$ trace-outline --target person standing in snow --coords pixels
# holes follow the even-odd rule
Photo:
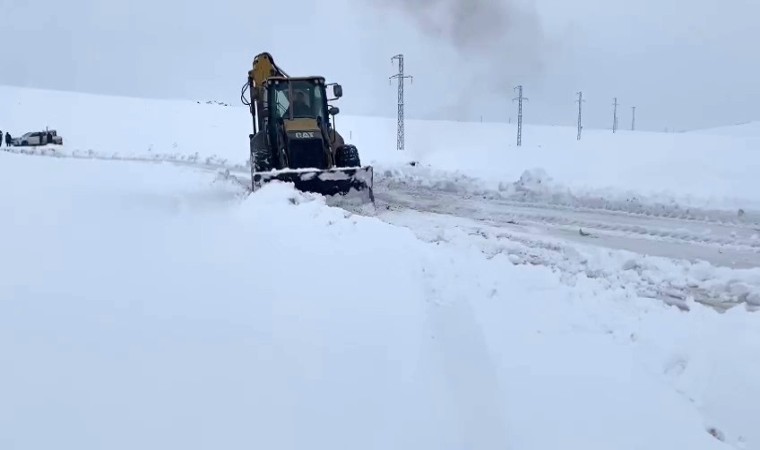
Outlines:
[[[6,132],[5,139],[6,143],[6,147],[10,147],[11,146],[12,138],[9,132]]]

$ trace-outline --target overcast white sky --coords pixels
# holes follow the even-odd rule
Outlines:
[[[345,114],[395,115],[396,91],[387,78],[396,71],[390,56],[404,52],[407,72],[415,77],[407,92],[407,117],[458,117],[502,121],[517,117],[512,88],[519,83],[526,87],[525,122],[574,125],[577,111],[575,92],[584,90],[586,127],[610,127],[612,119],[612,100],[616,95],[620,103],[620,127],[630,127],[630,106],[637,106],[637,128],[654,130],[698,128],[760,119],[759,60],[755,49],[760,39],[760,2],[753,0],[517,0],[284,0],[280,1],[238,0],[208,2],[169,0],[0,0],[0,31],[3,41],[0,63],[0,84],[140,96],[220,100],[237,103],[252,57],[260,51],[272,51],[276,61],[290,74],[321,74],[344,85],[345,97],[338,103]]]

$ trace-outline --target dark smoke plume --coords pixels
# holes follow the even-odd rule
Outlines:
[[[520,22],[528,19],[520,9],[511,4],[514,0],[369,0],[377,6],[383,6],[395,8],[407,14],[416,21],[421,30],[429,35],[447,40],[459,50],[480,50],[484,46],[492,48],[499,42],[503,42],[512,29],[516,28]]]
[[[498,94],[505,99],[512,97],[514,84],[528,83],[541,73],[545,42],[537,14],[520,4],[519,0],[364,0],[375,7],[396,10],[412,21],[420,32],[437,41],[445,44],[455,50],[459,60],[454,63],[462,66],[456,74],[463,83],[476,83],[487,86],[490,94]],[[466,89],[466,97],[454,100],[452,106],[461,111],[468,110],[472,100],[472,90]]]

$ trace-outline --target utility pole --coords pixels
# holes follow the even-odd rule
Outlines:
[[[523,101],[529,100],[523,96],[523,85],[518,86],[513,88],[519,92],[518,96],[512,101],[518,100],[518,114],[517,137],[517,146],[521,146],[522,138],[522,129],[523,107]]]
[[[582,90],[581,92],[577,92],[578,96],[578,100],[575,101],[579,104],[578,111],[577,136],[577,140],[581,141],[582,127],[582,103],[586,101],[582,99],[584,98],[583,97]]]
[[[632,119],[631,130],[634,131],[635,129],[636,111],[636,106],[633,106],[632,109]]]
[[[613,119],[613,128],[612,130],[614,134],[617,130],[618,122],[617,113],[618,101],[616,97],[615,96],[613,106],[614,104]]]
[[[410,78],[413,83],[413,77],[404,74],[404,58],[403,54],[397,54],[391,58],[391,62],[398,59],[398,73],[389,78],[389,82],[395,78],[398,80],[398,113],[397,136],[397,150],[404,150],[404,79]]]

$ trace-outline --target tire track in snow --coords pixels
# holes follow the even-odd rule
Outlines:
[[[448,399],[457,415],[455,421],[460,431],[460,441],[457,446],[462,448],[495,449],[507,448],[506,412],[501,403],[503,388],[499,381],[502,377],[494,361],[481,327],[466,295],[450,290],[443,291],[438,288],[446,274],[432,272],[422,267],[422,279],[426,287],[428,318],[431,333],[430,348],[446,384],[441,393]],[[427,264],[430,268],[440,267],[440,264]]]
[[[628,291],[638,297],[654,299],[688,312],[694,302],[709,306],[719,311],[724,311],[738,305],[744,305],[750,310],[760,309],[760,271],[742,272],[725,268],[721,270],[702,264],[693,264],[686,261],[672,261],[661,258],[649,258],[631,253],[588,252],[561,240],[539,239],[518,226],[511,230],[496,226],[491,226],[463,218],[458,218],[401,210],[381,214],[382,219],[394,225],[407,227],[415,233],[419,239],[432,243],[446,243],[467,248],[476,248],[488,259],[505,255],[513,264],[548,267],[562,272],[562,281],[571,286],[575,286],[579,276],[597,280],[609,289]]]
[[[553,191],[531,179],[534,175],[527,172],[517,181],[510,183],[500,183],[499,190],[483,188],[479,180],[457,173],[443,173],[415,167],[411,168],[386,170],[375,179],[391,192],[396,190],[414,192],[432,191],[456,195],[461,198],[496,201],[505,206],[520,206],[550,209],[554,211],[583,212],[606,212],[624,216],[675,219],[685,222],[708,223],[751,227],[760,232],[760,210],[745,210],[707,209],[700,207],[685,207],[674,202],[666,203],[656,200],[640,200],[633,194],[627,199],[611,198],[590,194],[578,195],[559,189]]]
[[[375,196],[381,207],[434,213],[472,219],[495,226],[508,227],[517,225],[531,227],[536,234],[616,249],[620,249],[677,259],[706,260],[713,264],[737,268],[749,268],[760,267],[760,228],[752,223],[732,223],[707,220],[686,219],[656,217],[652,215],[612,212],[607,210],[571,209],[567,208],[557,209],[552,205],[527,205],[497,198],[465,197],[453,192],[439,191],[429,187],[380,180]],[[383,184],[391,183],[393,188],[383,189]]]

